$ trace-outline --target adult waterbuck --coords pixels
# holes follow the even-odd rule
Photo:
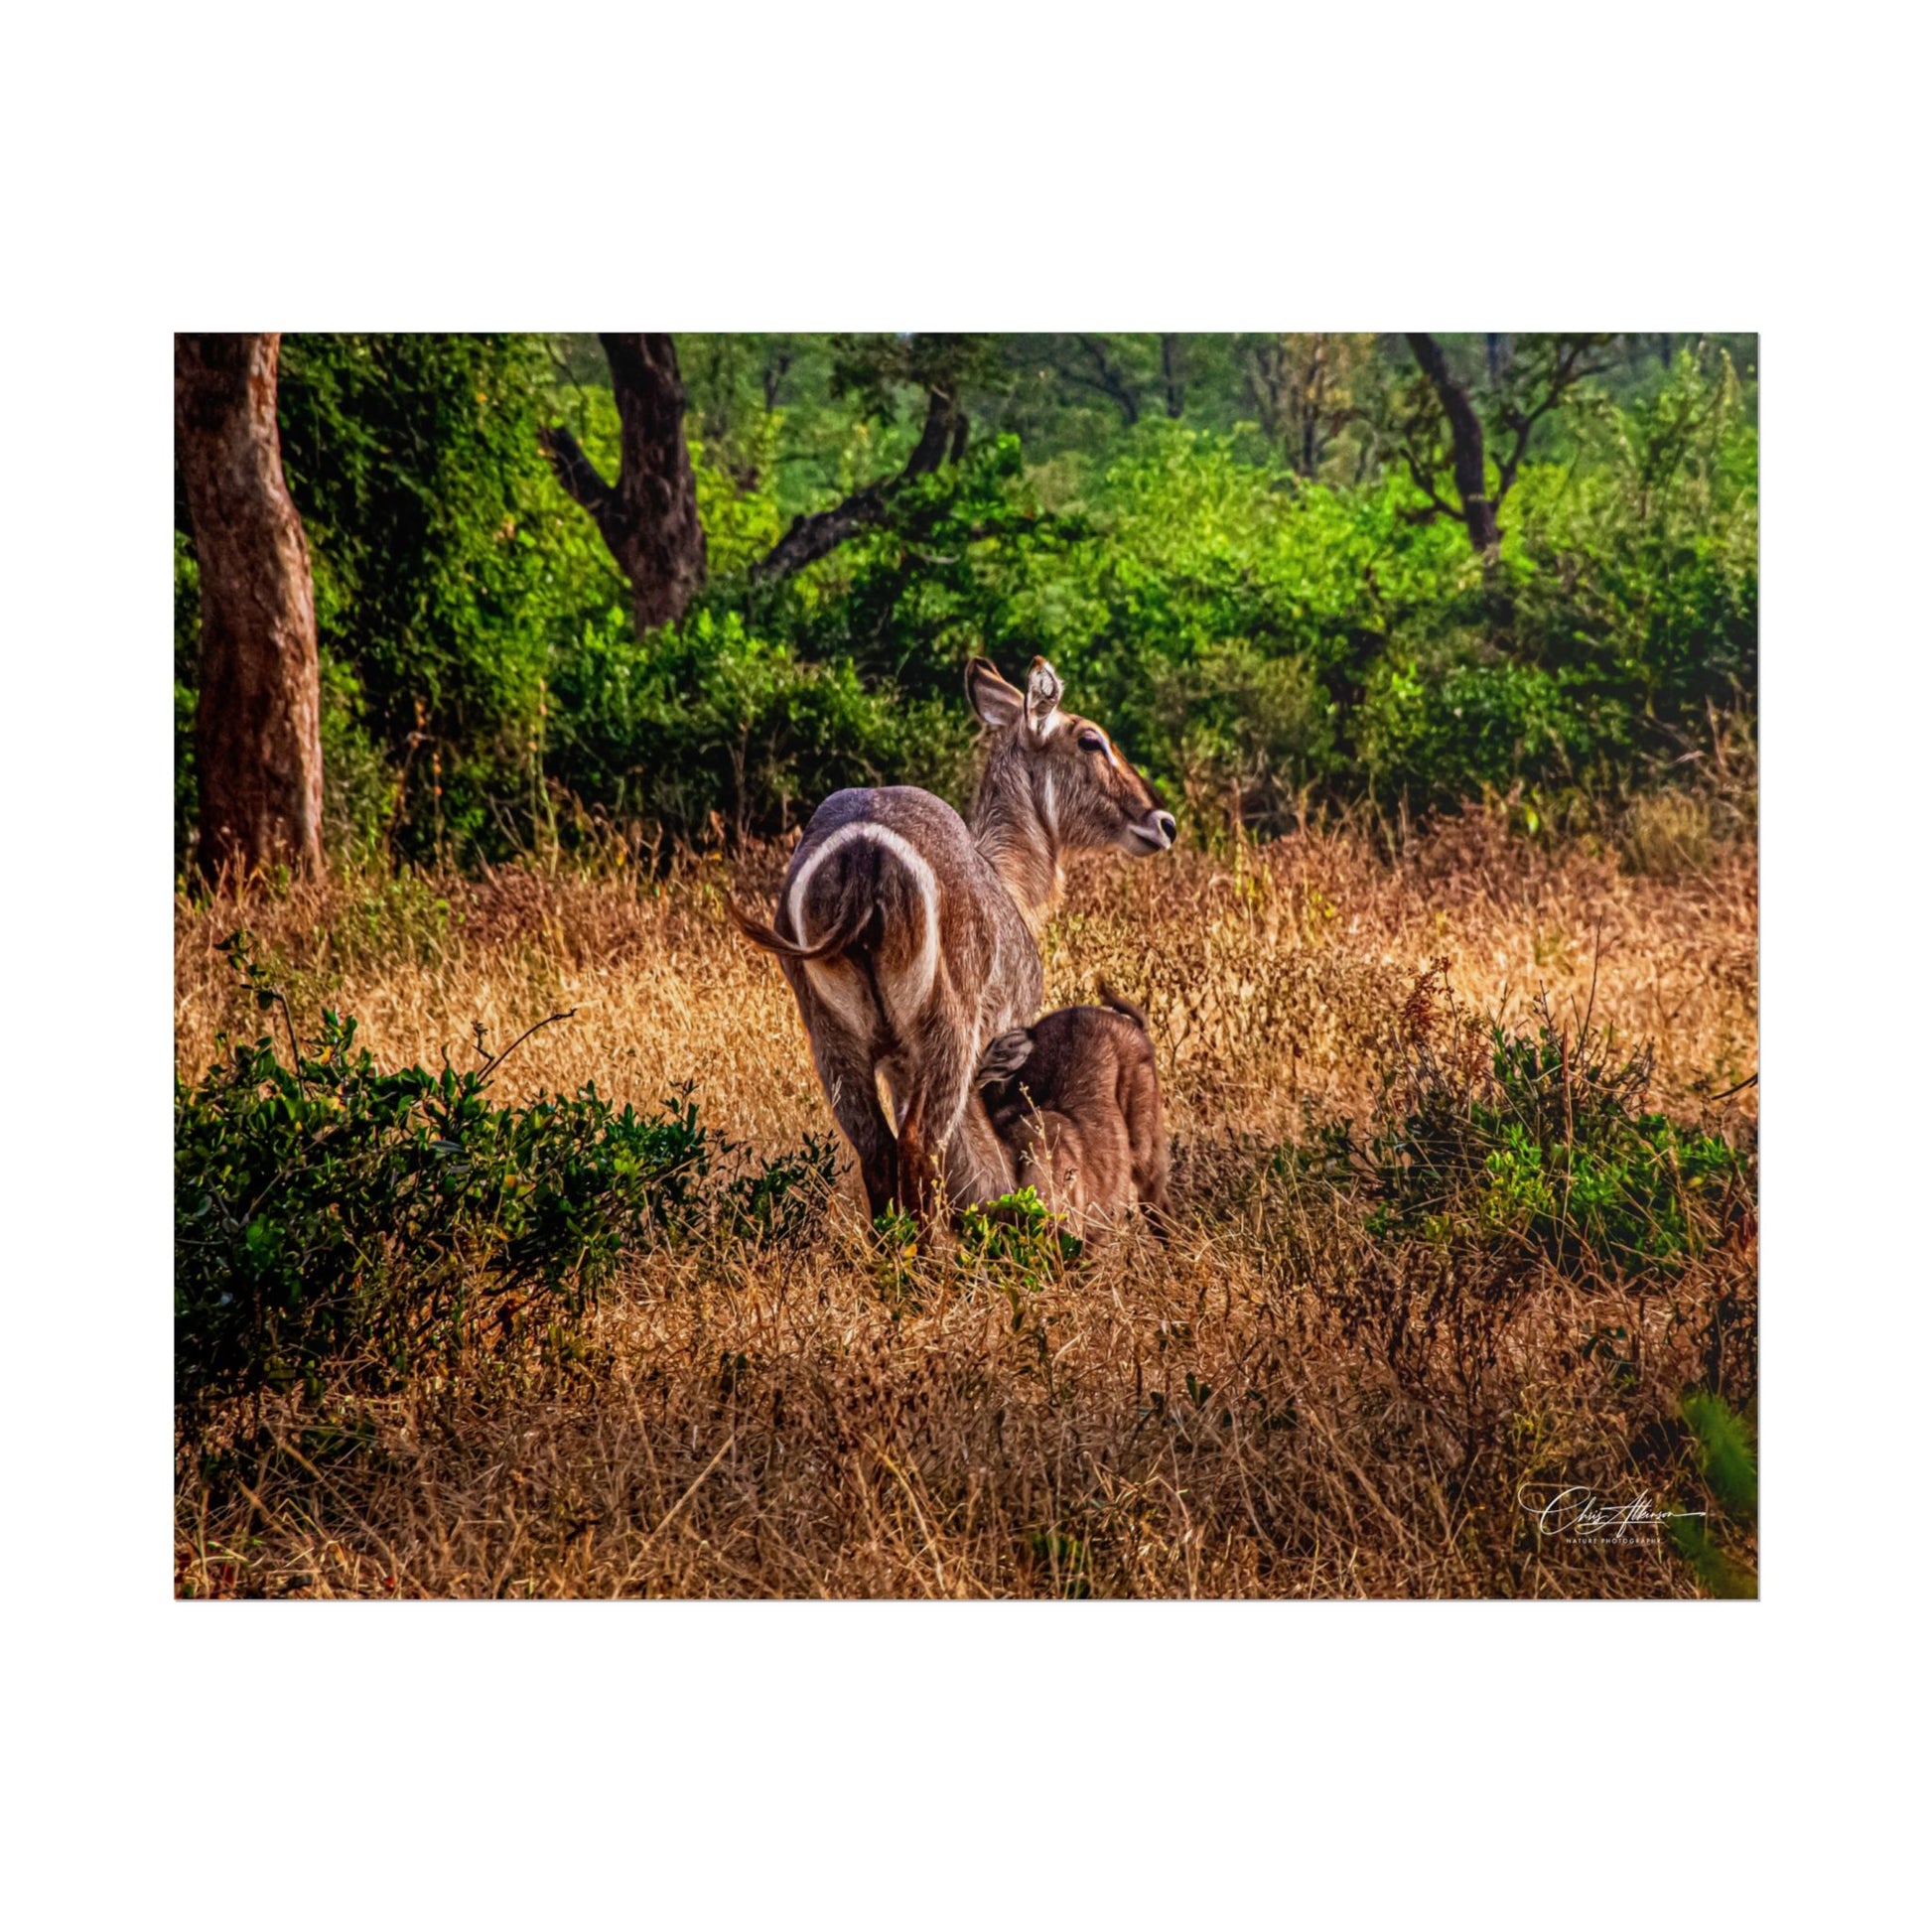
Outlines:
[[[904,786],[842,790],[819,806],[789,864],[769,926],[730,905],[746,935],[776,955],[794,993],[827,1102],[859,1161],[870,1209],[876,1215],[895,1205],[928,1222],[941,1185],[955,1206],[1006,1191],[1009,1160],[972,1093],[972,1073],[987,1040],[1034,1020],[1043,989],[1035,932],[1061,893],[1063,853],[1114,847],[1141,858],[1171,847],[1175,821],[1099,726],[1061,710],[1062,681],[1043,658],[1034,659],[1024,695],[980,657],[966,669],[967,693],[991,738],[968,824],[943,800]],[[879,1075],[890,1089],[896,1120],[889,1123],[878,1098]]]

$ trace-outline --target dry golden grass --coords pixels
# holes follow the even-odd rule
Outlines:
[[[1366,1113],[1417,969],[1443,956],[1463,1004],[1518,1020],[1538,990],[1594,1012],[1629,1043],[1656,1042],[1656,1106],[1745,1138],[1754,1130],[1754,1088],[1712,1102],[1756,1067],[1755,847],[1722,842],[1665,878],[1628,876],[1613,857],[1533,848],[1474,812],[1437,829],[1394,867],[1341,834],[1150,862],[1086,861],[1044,942],[1049,1005],[1090,997],[1104,978],[1149,1008],[1175,1146],[1179,1231],[1169,1247],[1130,1232],[1014,1304],[940,1260],[896,1272],[865,1229],[852,1176],[819,1238],[771,1253],[715,1242],[632,1257],[597,1319],[592,1369],[361,1404],[359,1433],[331,1439],[272,1409],[247,1454],[208,1477],[185,1450],[178,1499],[178,1588],[194,1595],[1676,1595],[1697,1587],[1668,1544],[1540,1540],[1516,1496],[1525,1480],[1685,1497],[1697,1481],[1676,1403],[1710,1368],[1710,1325],[1722,1301],[1730,1326],[1717,1361],[1733,1401],[1754,1398],[1755,1250],[1747,1233],[1646,1294],[1547,1273],[1504,1294],[1475,1274],[1445,1287],[1440,1259],[1377,1245],[1330,1190],[1270,1173],[1268,1153],[1321,1115]],[[775,967],[736,938],[719,906],[726,866],[692,860],[665,884],[509,871],[476,883],[339,885],[245,911],[261,956],[278,963],[305,1025],[325,1001],[354,1015],[383,1063],[465,1054],[477,1021],[499,1042],[560,1007],[577,1016],[534,1036],[500,1074],[500,1098],[582,1084],[646,1105],[691,1078],[709,1124],[766,1154],[830,1130],[794,1009]],[[177,914],[178,1066],[190,1076],[208,1064],[220,1029],[255,1031],[214,947],[244,916],[224,902]],[[769,891],[781,854],[744,869],[737,891]]]

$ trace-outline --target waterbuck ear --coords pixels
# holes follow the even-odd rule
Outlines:
[[[1035,736],[1044,737],[1051,731],[1063,690],[1059,676],[1043,657],[1035,656],[1030,669],[1026,701],[1026,713],[1029,726]]]
[[[1032,1055],[1035,1043],[1032,1033],[1023,1029],[1009,1032],[997,1036],[988,1043],[981,1056],[975,1076],[975,1085],[981,1087],[1005,1081],[1013,1077]]]
[[[1025,702],[1020,691],[1004,679],[990,660],[976,655],[969,661],[966,671],[966,687],[970,702],[983,723],[991,729],[1008,729],[1018,723],[1025,709]]]

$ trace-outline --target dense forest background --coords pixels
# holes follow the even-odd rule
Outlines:
[[[960,672],[981,651],[1011,671],[1038,651],[1054,659],[1076,707],[1105,721],[1200,833],[1238,823],[1265,834],[1346,809],[1389,827],[1460,798],[1505,797],[1524,830],[1597,826],[1635,797],[1748,750],[1755,716],[1757,581],[1756,338],[1748,336],[679,335],[672,368],[698,520],[676,590],[654,603],[620,560],[608,504],[635,469],[609,346],[594,336],[286,336],[276,398],[282,461],[314,572],[326,846],[337,859],[473,863],[584,848],[642,852],[783,832],[843,783],[913,782],[962,798],[973,737]],[[190,867],[199,817],[195,742],[201,597],[192,522],[178,483],[175,546],[178,870]]]

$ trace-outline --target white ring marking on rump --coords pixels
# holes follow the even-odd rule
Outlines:
[[[793,882],[787,900],[797,944],[811,945],[805,921],[805,899],[809,884],[821,864],[844,846],[862,838],[889,850],[906,869],[920,893],[924,925],[918,955],[905,972],[882,975],[881,990],[887,1001],[889,1020],[902,1032],[922,1008],[931,991],[938,964],[937,879],[928,861],[905,837],[891,828],[867,819],[838,828],[804,863]],[[855,1032],[869,1032],[866,996],[853,982],[848,968],[810,960],[805,967],[812,986]]]

